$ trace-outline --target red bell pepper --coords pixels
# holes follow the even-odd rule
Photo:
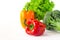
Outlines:
[[[43,34],[45,30],[45,24],[42,23],[37,20],[30,20],[25,24],[27,24],[26,31],[26,33],[31,35],[38,36]]]

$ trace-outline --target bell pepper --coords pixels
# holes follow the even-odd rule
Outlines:
[[[26,26],[25,23],[25,19],[27,11],[26,10],[22,10],[20,14],[20,21],[23,28],[27,27]]]
[[[29,11],[23,10],[22,10],[20,14],[20,18],[22,26],[25,30],[26,26],[25,22],[26,23],[29,19],[34,19],[34,12],[30,10]]]
[[[27,24],[26,30],[25,30],[27,34],[33,35],[36,36],[43,35],[43,34],[45,30],[45,26],[46,28],[45,24],[42,23],[37,20],[33,20],[29,19],[31,20],[27,21],[26,25]]]
[[[27,10],[26,17],[27,15],[26,20],[33,19],[34,19],[34,12],[30,10],[28,12]]]

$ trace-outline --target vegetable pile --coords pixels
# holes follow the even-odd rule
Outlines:
[[[44,23],[45,23],[47,27],[45,27],[49,30],[60,31],[60,11],[58,10],[54,10],[56,11],[48,12],[47,12],[44,18]]]
[[[53,12],[54,4],[52,1],[48,0],[30,0],[30,2],[27,2],[20,14],[20,18],[22,26],[25,30],[26,33],[30,35],[37,36],[43,35],[45,31],[45,28],[49,30],[60,31],[60,11],[58,10],[54,10]],[[40,20],[43,20],[43,22],[40,22]]]
[[[35,12],[35,18],[39,20],[43,19],[45,14],[46,14],[47,11],[52,11],[53,7],[54,7],[54,3],[51,1],[50,3],[50,0],[30,0],[30,2],[27,2],[23,10],[28,10],[26,11],[31,10]]]

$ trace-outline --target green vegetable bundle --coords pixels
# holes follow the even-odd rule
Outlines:
[[[45,14],[47,13],[45,12],[52,11],[53,7],[54,7],[54,3],[51,1],[50,3],[50,0],[32,0],[29,2],[27,2],[23,10],[31,10],[35,12],[35,18],[39,20],[43,19]]]
[[[49,30],[60,31],[60,11],[56,10],[55,11],[49,12],[47,12],[44,18],[44,20],[43,20],[47,27],[45,27]]]

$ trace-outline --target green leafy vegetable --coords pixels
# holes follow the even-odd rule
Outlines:
[[[51,30],[60,31],[60,11],[56,10],[55,11],[49,12],[47,12],[45,16],[43,21],[46,25],[48,27],[45,27],[49,30]]]
[[[32,0],[29,2],[27,2],[24,8],[24,10],[31,10],[35,12],[35,18],[39,20],[43,19],[46,12],[48,11],[52,11],[53,7],[54,7],[54,3],[51,1],[50,3],[50,0]]]

